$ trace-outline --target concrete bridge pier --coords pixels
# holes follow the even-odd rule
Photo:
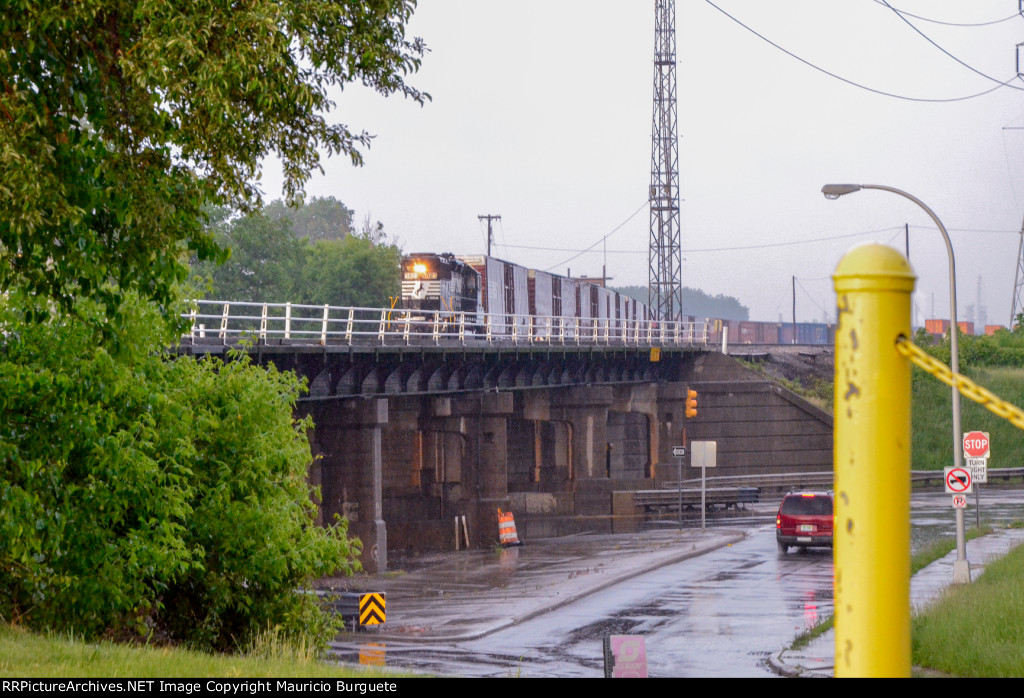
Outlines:
[[[478,392],[447,396],[395,396],[389,400],[391,418],[383,430],[384,516],[395,544],[409,551],[452,549],[465,546],[464,534],[468,533],[470,547],[490,546],[497,538],[497,508],[508,509],[508,432],[506,419],[513,409],[513,393]]]
[[[387,533],[383,514],[382,427],[388,423],[388,400],[372,398],[323,403],[321,407],[314,404],[310,411],[315,421],[314,432],[311,436],[315,459],[312,481],[321,486],[323,525],[331,525],[337,515],[346,517],[349,522],[349,534],[359,538],[364,545],[360,561],[368,572],[375,573],[387,571]]]
[[[509,506],[508,489],[509,460],[508,447],[508,417],[513,411],[513,393],[501,393],[490,393],[462,398],[458,402],[458,408],[475,413],[474,438],[471,447],[475,455],[477,491],[475,525],[472,535],[474,546],[485,547],[498,540],[498,508],[507,510]]]

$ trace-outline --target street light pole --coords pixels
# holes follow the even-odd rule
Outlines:
[[[954,374],[959,374],[958,345],[958,333],[954,252],[948,232],[936,214],[923,202],[905,191],[884,185],[854,184],[827,184],[821,190],[826,199],[836,199],[841,196],[865,189],[874,189],[890,192],[901,196],[915,203],[928,214],[938,228],[944,239],[949,259],[951,368]],[[963,583],[970,582],[970,565],[966,558],[963,509],[957,508],[956,513],[957,558],[954,564],[954,583]],[[955,384],[952,388],[952,413],[953,463],[955,468],[962,467],[962,439],[959,392]]]

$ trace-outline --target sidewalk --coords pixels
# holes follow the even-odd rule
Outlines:
[[[834,631],[830,630],[799,651],[785,650],[769,658],[774,669],[787,676],[814,677],[832,677],[834,673],[834,650],[835,640]],[[941,595],[952,583],[954,562],[957,554],[955,550],[916,573],[911,581],[911,607],[916,610],[923,608]],[[971,567],[971,577],[974,581],[982,573],[987,563],[1004,555],[1012,548],[1024,542],[1024,529],[1002,529],[994,533],[967,542],[967,557]]]
[[[386,593],[387,623],[372,632],[404,641],[443,639],[454,640],[473,639],[516,624],[620,582],[658,568],[738,542],[745,537],[742,531],[721,530],[709,531],[668,529],[642,532],[628,536],[591,534],[529,541],[525,546],[420,555],[406,558],[393,554],[391,567],[398,572],[377,575],[325,579],[319,590],[348,591],[382,591]],[[460,603],[441,602],[455,597]]]

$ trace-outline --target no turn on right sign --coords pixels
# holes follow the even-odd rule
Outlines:
[[[972,491],[972,480],[970,471],[962,467],[957,468],[951,467],[944,468],[945,491],[948,493],[957,494],[968,493]]]

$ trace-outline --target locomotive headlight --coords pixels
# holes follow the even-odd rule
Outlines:
[[[416,263],[413,267],[414,272],[418,274],[425,274],[427,271],[427,266],[422,263]]]

